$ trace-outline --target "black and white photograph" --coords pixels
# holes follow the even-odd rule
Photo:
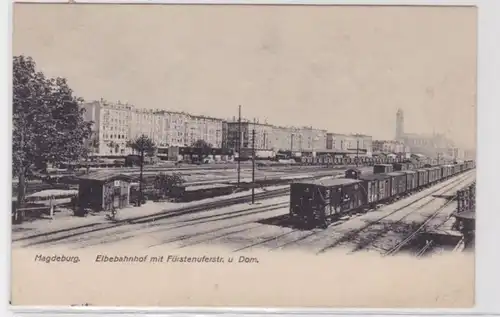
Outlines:
[[[477,9],[472,7],[253,5],[215,5],[39,4],[17,3],[13,7],[12,152],[12,305],[159,306],[236,306],[471,307],[474,303],[474,274],[476,187]]]

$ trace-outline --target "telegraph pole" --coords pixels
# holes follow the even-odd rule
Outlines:
[[[237,183],[238,189],[240,186],[240,172],[241,164],[240,166],[241,156],[241,105],[239,105],[238,108],[239,112],[238,121],[238,134],[237,149],[238,153],[237,170]]]
[[[255,120],[254,118],[254,123],[252,131],[252,204],[256,203],[255,202],[255,137],[256,133],[255,128]]]
[[[291,136],[291,140],[290,155],[291,157],[290,158],[294,157],[293,156],[293,147],[294,135],[292,132]]]

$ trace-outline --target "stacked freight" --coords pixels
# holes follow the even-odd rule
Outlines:
[[[340,216],[351,213],[363,211],[367,209],[374,208],[379,204],[392,201],[474,168],[475,162],[469,161],[462,163],[394,172],[389,166],[384,166],[383,170],[390,170],[390,172],[379,172],[364,174],[358,169],[350,169],[345,172],[345,179],[314,180],[292,183],[290,189],[290,215],[292,220],[304,224],[313,224],[325,227]]]

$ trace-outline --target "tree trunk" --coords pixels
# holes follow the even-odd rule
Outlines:
[[[140,206],[142,205],[143,195],[143,175],[144,157],[144,151],[141,151],[140,160],[140,170],[139,189],[139,197],[138,206]]]
[[[18,210],[23,207],[24,201],[25,201],[26,187],[26,169],[22,166],[19,171],[18,191],[17,196],[17,202],[15,212],[15,219],[17,223],[22,223],[24,219],[24,212]]]

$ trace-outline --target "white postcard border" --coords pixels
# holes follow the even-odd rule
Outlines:
[[[194,315],[223,314],[232,315],[286,315],[295,314],[320,315],[391,315],[395,314],[460,315],[500,314],[500,302],[498,298],[500,287],[497,282],[499,278],[500,258],[498,246],[500,239],[500,206],[496,189],[498,185],[496,181],[499,174],[499,154],[498,143],[493,135],[500,135],[500,69],[500,0],[454,0],[435,1],[429,0],[398,1],[394,0],[339,1],[329,0],[303,1],[281,0],[256,1],[244,0],[225,1],[219,0],[179,1],[165,0],[124,1],[76,0],[77,3],[177,3],[188,4],[267,4],[362,5],[398,5],[477,6],[479,10],[478,104],[478,126],[477,191],[480,214],[477,223],[479,229],[476,235],[479,242],[476,246],[476,307],[471,310],[373,310],[347,309],[273,309],[219,308],[215,309],[199,308],[134,308],[80,307],[76,308],[62,307],[18,307],[10,309],[17,315],[27,316],[58,315],[62,316],[116,314],[124,315],[141,313],[155,315],[163,314]],[[2,175],[10,175],[11,128],[11,93],[12,55],[11,51],[12,21],[12,3],[2,0],[1,21],[9,21],[9,25],[2,23],[1,42],[8,43],[1,52],[2,56],[1,60],[3,71],[1,90],[0,94],[3,98],[2,117],[4,121],[1,137],[1,144],[7,154],[2,156]],[[2,224],[5,234],[2,240],[3,264],[6,281],[10,281],[10,217],[6,211]],[[5,207],[9,205],[11,186],[7,176],[1,184],[0,194]],[[0,290],[3,296],[2,311],[9,311],[8,301],[10,290],[10,284]],[[66,1],[18,1],[22,2],[68,2]]]

